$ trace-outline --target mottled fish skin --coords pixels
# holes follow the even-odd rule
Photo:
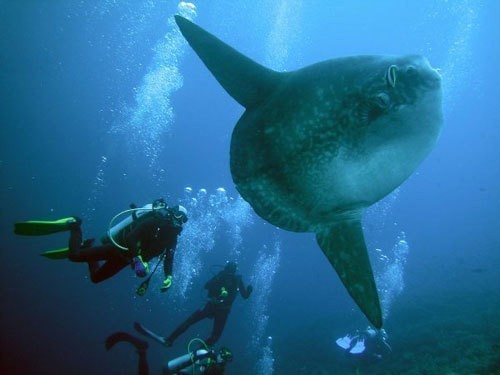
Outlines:
[[[363,209],[376,202],[396,188],[410,175],[433,146],[439,132],[441,120],[440,91],[431,88],[439,88],[439,76],[423,57],[413,56],[401,58],[360,56],[332,60],[314,65],[289,74],[281,88],[262,106],[247,110],[234,129],[231,146],[231,169],[235,183],[242,196],[249,201],[260,216],[283,229],[295,231],[315,231],[316,226],[345,217],[346,211]],[[397,85],[393,88],[385,80],[387,66],[399,66]],[[414,73],[417,66],[421,71],[420,75]]]
[[[261,66],[186,19],[176,16],[176,21],[185,38],[224,89],[246,109],[234,129],[231,140],[230,159],[232,177],[241,196],[249,202],[257,214],[272,224],[289,231],[316,233],[317,242],[351,296],[376,329],[383,325],[379,299],[363,235],[361,220],[364,209],[386,196],[410,176],[435,145],[442,125],[441,77],[423,56],[358,56],[337,58],[315,64],[293,72],[280,73]]]

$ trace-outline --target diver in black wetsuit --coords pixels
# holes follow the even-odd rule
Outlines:
[[[192,374],[215,375],[222,375],[224,374],[227,363],[232,361],[232,351],[225,347],[221,347],[218,352],[214,350],[206,349],[201,348],[197,350],[190,351],[186,354],[166,362],[163,367],[163,375],[185,375]],[[115,345],[120,342],[127,342],[133,345],[137,351],[139,357],[138,368],[138,375],[149,375],[149,367],[147,359],[147,350],[149,346],[147,342],[126,332],[120,331],[114,333],[107,338],[105,342],[106,349],[109,350]]]
[[[120,234],[122,242],[128,250],[124,250],[118,247],[115,241],[107,241],[103,245],[95,247],[81,247],[82,241],[81,220],[77,218],[74,222],[68,224],[70,232],[69,249],[68,257],[71,262],[88,262],[90,277],[93,283],[98,283],[113,276],[130,264],[138,276],[143,277],[148,274],[148,261],[155,257],[163,256],[165,278],[161,288],[162,293],[170,288],[172,281],[172,272],[174,256],[177,243],[177,237],[181,233],[183,224],[187,221],[187,210],[181,206],[167,207],[163,200],[158,200],[153,203],[152,211],[145,215],[138,217],[133,215],[133,221],[126,230]],[[106,261],[101,265],[99,261]]]
[[[131,209],[122,212],[115,216],[111,222],[118,217],[126,213],[132,213],[108,230],[107,234],[102,240],[102,246],[92,247],[93,239],[82,241],[81,219],[75,216],[68,217],[56,220],[33,220],[14,223],[14,233],[19,235],[34,236],[47,235],[70,230],[70,237],[68,247],[43,252],[42,255],[49,259],[68,259],[74,262],[84,262],[88,263],[91,282],[98,283],[111,277],[128,265],[132,266],[137,276],[144,277],[148,275],[149,271],[148,261],[155,257],[161,257],[154,269],[137,290],[137,295],[143,295],[147,289],[149,281],[162,260],[164,264],[165,279],[160,289],[163,292],[169,289],[172,283],[172,272],[174,255],[177,243],[177,238],[188,219],[186,209],[181,206],[168,207],[164,199],[159,199],[141,208],[131,205]],[[102,266],[99,261],[106,261]]]
[[[209,300],[203,308],[196,311],[171,333],[165,340],[165,346],[171,346],[176,339],[192,325],[205,318],[214,319],[212,332],[209,338],[205,341],[207,345],[212,345],[220,338],[233,303],[237,295],[238,291],[244,299],[248,299],[253,289],[251,285],[245,288],[240,274],[236,274],[237,266],[235,262],[228,262],[223,270],[216,275],[205,284],[205,289],[207,289]]]

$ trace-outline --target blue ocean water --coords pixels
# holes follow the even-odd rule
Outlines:
[[[192,2],[193,6],[175,1],[4,1],[0,2],[0,165],[2,293],[0,367],[4,374],[136,374],[137,354],[125,343],[106,352],[103,341],[110,333],[121,330],[133,332],[132,322],[139,321],[165,335],[205,301],[203,283],[227,260],[237,260],[245,282],[253,283],[254,293],[248,301],[236,300],[220,343],[233,349],[234,359],[225,373],[236,374],[500,374],[500,301],[499,250],[500,167],[498,94],[500,53],[498,46],[500,3],[492,0],[420,1],[330,1],[276,0]],[[388,197],[367,211],[363,223],[381,298],[390,352],[379,358],[346,354],[335,342],[338,338],[366,329],[367,322],[320,251],[312,234],[296,234],[277,229],[261,220],[235,190],[229,170],[229,147],[231,132],[243,109],[221,88],[181,36],[172,17],[180,12],[251,58],[273,69],[290,71],[326,59],[359,54],[423,54],[443,75],[445,124],[437,146],[412,177]],[[173,204],[180,201],[189,209],[190,219],[178,245],[172,290],[163,295],[158,291],[162,279],[157,275],[145,297],[134,295],[140,280],[126,270],[102,284],[92,285],[84,265],[44,259],[38,252],[66,245],[67,233],[37,238],[14,237],[11,225],[16,221],[81,215],[87,236],[101,237],[113,216],[132,202],[143,205],[161,196]],[[212,322],[206,321],[194,326],[169,349],[151,342],[148,357],[152,374],[160,373],[164,361],[185,353],[190,338],[208,336]]]

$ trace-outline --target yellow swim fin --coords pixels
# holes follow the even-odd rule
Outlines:
[[[20,235],[29,235],[33,236],[40,235],[45,235],[65,231],[69,229],[68,224],[73,223],[77,220],[75,217],[71,216],[57,220],[49,221],[34,220],[34,221],[19,222],[14,224],[14,233]]]
[[[42,256],[46,257],[46,258],[55,260],[58,259],[65,259],[68,257],[69,249],[68,247],[63,247],[63,248],[52,250],[45,251],[39,254]]]

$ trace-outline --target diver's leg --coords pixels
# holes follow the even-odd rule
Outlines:
[[[146,350],[138,350],[137,352],[139,356],[138,370],[138,374],[141,375],[149,375],[149,366],[147,360],[147,354]]]
[[[122,250],[110,244],[87,248],[82,247],[82,232],[79,226],[77,228],[71,229],[70,234],[68,259],[73,262],[95,262],[101,260],[107,260],[122,257]]]
[[[100,262],[98,261],[92,261],[88,262],[88,271],[91,278],[92,281],[92,275],[93,275],[97,273],[100,267]]]
[[[119,256],[121,257],[114,257],[106,261],[103,265],[99,267],[97,262],[89,262],[89,270],[91,281],[94,283],[98,283],[103,281],[113,276],[119,272],[129,264],[128,260],[126,258]]]
[[[107,260],[122,259],[126,259],[124,252],[118,248],[110,244],[105,244],[107,245],[98,246],[90,248],[81,248],[78,254],[80,261],[85,261],[87,262],[92,261]]]
[[[166,339],[166,340],[170,345],[183,333],[192,325],[205,318],[209,316],[209,311],[207,308],[208,304],[202,309],[198,309],[173,331]]]
[[[70,236],[68,245],[69,249],[68,258],[72,261],[77,262],[80,255],[82,239],[82,233],[81,226],[79,225],[75,225],[70,231]]]
[[[230,311],[229,309],[227,310],[220,310],[215,312],[214,317],[213,327],[211,335],[206,341],[206,344],[210,346],[216,343],[220,337],[222,333],[226,323]]]

